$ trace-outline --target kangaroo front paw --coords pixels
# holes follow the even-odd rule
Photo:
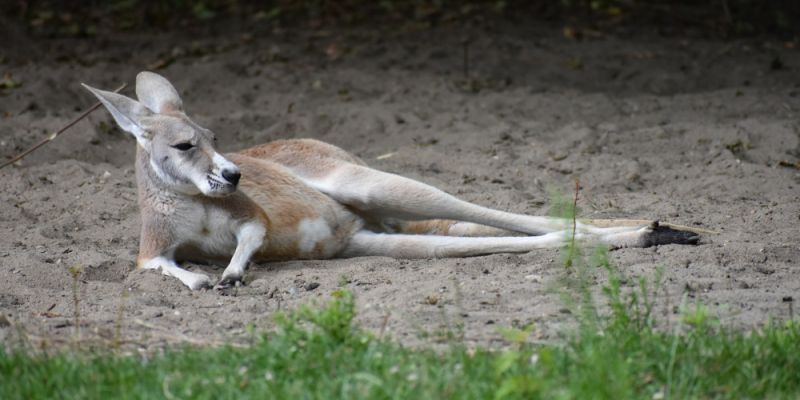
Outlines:
[[[219,291],[225,291],[225,290],[245,285],[244,284],[243,277],[239,275],[230,275],[226,276],[223,276],[221,280],[215,285],[215,289]]]

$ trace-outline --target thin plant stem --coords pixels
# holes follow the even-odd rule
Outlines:
[[[29,154],[48,143],[56,139],[61,134],[73,126],[86,117],[96,109],[101,106],[101,102],[97,102],[92,106],[60,129],[28,149],[14,157],[10,160],[0,165],[0,169],[2,169],[9,165],[14,164]],[[126,87],[125,83],[112,92],[117,93]]]

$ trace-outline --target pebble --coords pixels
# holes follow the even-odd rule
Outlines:
[[[541,282],[542,277],[540,275],[534,274],[529,274],[524,277],[524,279],[534,282],[538,283]]]

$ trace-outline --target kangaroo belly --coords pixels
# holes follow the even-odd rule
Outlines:
[[[324,194],[310,187],[284,167],[272,162],[240,155],[229,155],[242,171],[242,179],[238,188],[263,210],[269,221],[264,245],[255,256],[255,260],[278,260],[304,258],[331,258],[346,246],[351,236],[362,227],[363,223],[360,218],[345,207]]]
[[[354,219],[345,220],[326,218],[322,216],[301,219],[295,223],[289,223],[279,226],[273,221],[273,229],[268,232],[266,245],[255,256],[255,260],[323,259],[332,258],[346,246],[351,236],[359,229],[360,225],[358,221]]]

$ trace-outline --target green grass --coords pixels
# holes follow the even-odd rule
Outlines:
[[[641,296],[622,295],[617,277],[612,269],[605,296],[612,311],[607,317],[585,318],[570,339],[560,346],[533,346],[524,343],[529,331],[506,329],[502,333],[512,345],[505,351],[469,350],[455,344],[444,352],[406,348],[390,340],[379,339],[351,325],[355,303],[349,290],[336,292],[333,299],[322,308],[306,307],[278,318],[278,330],[260,337],[248,348],[178,348],[153,356],[118,356],[111,354],[89,354],[66,351],[55,355],[35,355],[25,351],[0,351],[0,399],[68,398],[400,398],[425,399],[453,398],[478,399],[533,398],[796,398],[800,392],[800,327],[794,322],[770,325],[747,334],[719,327],[709,320],[703,306],[686,313],[682,324],[668,332],[654,329]]]
[[[680,322],[669,324],[655,320],[654,311],[661,282],[659,273],[651,283],[644,278],[630,279],[609,262],[605,248],[586,256],[567,233],[563,262],[571,278],[563,281],[564,301],[573,311],[577,324],[559,345],[532,345],[526,342],[535,327],[498,329],[509,345],[504,350],[468,349],[456,342],[443,351],[407,348],[389,339],[377,337],[354,326],[355,302],[352,292],[340,289],[325,306],[304,306],[291,313],[275,315],[277,329],[254,337],[249,347],[178,347],[159,354],[120,356],[109,349],[102,352],[61,351],[52,355],[28,351],[23,346],[0,348],[0,399],[75,398],[87,399],[160,398],[267,398],[284,399],[329,398],[468,399],[583,399],[800,398],[800,324],[796,321],[773,323],[747,333],[720,326],[703,304],[684,305]],[[607,274],[601,301],[593,297],[590,283],[598,271]],[[567,219],[575,218],[576,198],[554,202]]]

